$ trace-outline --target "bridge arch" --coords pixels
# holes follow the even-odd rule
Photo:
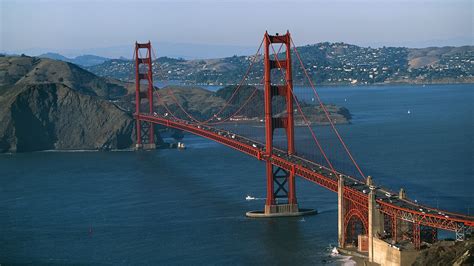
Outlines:
[[[367,214],[365,214],[361,210],[356,208],[352,208],[345,214],[344,221],[344,227],[345,237],[344,242],[347,243],[357,245],[357,238],[359,234],[368,235],[368,219]]]

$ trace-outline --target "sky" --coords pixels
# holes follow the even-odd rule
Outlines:
[[[334,42],[339,41],[365,46],[398,46],[417,47],[473,44],[473,18],[474,8],[472,0],[291,0],[284,1],[276,0],[160,0],[156,1],[146,0],[131,1],[115,0],[0,0],[1,17],[0,24],[1,38],[0,51],[11,53],[23,52],[33,55],[45,52],[58,52],[68,56],[73,56],[88,53],[111,57],[131,57],[134,42],[151,40],[161,55],[190,58],[218,57],[223,55],[250,54],[257,48],[266,29],[271,33],[290,31],[297,45],[311,44],[326,41]]]

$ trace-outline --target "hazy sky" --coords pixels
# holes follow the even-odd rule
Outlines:
[[[385,45],[419,47],[430,45],[460,45],[473,43],[473,0],[329,0],[325,1],[317,0],[274,1],[270,0],[211,0],[189,1],[177,0],[143,1],[56,0],[52,1],[30,0],[1,0],[1,18],[1,51],[25,51],[44,50],[70,52],[128,45],[136,40],[142,41],[149,40],[170,44],[179,43],[191,44],[234,45],[246,47],[254,47],[258,45],[265,30],[276,32],[283,32],[289,29],[298,45],[327,41],[341,41],[368,46],[378,46]]]

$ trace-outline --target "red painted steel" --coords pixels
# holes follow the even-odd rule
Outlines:
[[[398,240],[398,220],[397,216],[393,215],[391,217],[391,230],[392,238],[396,243]]]
[[[356,208],[351,208],[346,214],[344,218],[344,228],[345,232],[348,232],[348,230],[349,226],[353,226],[356,224],[350,222],[352,218],[356,218],[360,220],[363,226],[365,236],[367,233],[368,235],[368,221],[365,217],[367,213],[363,213],[360,209]],[[344,234],[346,235],[348,233]]]
[[[135,90],[135,102],[136,114],[141,114],[141,100],[144,98],[148,100],[148,112],[153,114],[153,83],[152,60],[151,58],[152,52],[151,42],[145,43],[140,43],[136,42],[135,47]],[[154,144],[154,128],[152,123],[149,123],[146,128],[143,122],[137,115],[136,124],[136,135],[137,141],[136,143],[140,145],[143,144],[144,138],[147,140],[147,144]],[[146,79],[147,83],[147,91],[142,93],[141,88],[141,81]],[[144,65],[146,69],[146,73],[140,73],[140,65]],[[146,49],[146,53],[145,57],[141,57],[140,49]],[[143,134],[147,134],[144,137]]]
[[[265,121],[265,151],[269,157],[272,155],[273,147],[273,133],[276,128],[285,128],[287,137],[287,154],[292,156],[295,152],[294,143],[293,92],[291,58],[291,41],[290,34],[271,36],[266,32],[264,36],[264,99]],[[266,205],[276,205],[274,186],[275,178],[273,169],[273,165],[271,161],[266,161],[267,191]],[[273,117],[272,102],[273,97],[278,95],[284,97],[286,102],[286,117]],[[288,204],[297,204],[295,186],[295,172],[293,167],[288,173]],[[283,43],[286,47],[286,55],[285,60],[271,60],[270,56],[270,47],[273,43]],[[272,85],[271,78],[271,68],[284,68],[286,83],[283,85]]]
[[[411,224],[413,225],[412,238],[414,245],[416,249],[419,249],[421,244],[420,233],[420,224],[415,222],[415,223]]]
[[[271,68],[269,63],[270,59],[269,46],[269,38],[267,38],[267,34],[265,34],[264,41],[264,95],[264,105],[265,127],[265,148],[266,155],[270,157],[272,153],[273,149],[273,129],[272,122],[273,124],[272,115],[272,106],[271,83]],[[266,201],[266,205],[274,205],[275,203],[274,193],[273,166],[270,161],[266,161],[266,177],[267,182]]]
[[[264,95],[265,103],[266,143],[267,151],[271,151],[273,144],[273,132],[277,127],[281,127],[285,128],[287,136],[288,154],[295,154],[294,141],[294,122],[293,99],[292,65],[291,58],[291,37],[289,31],[284,35],[278,35],[274,36],[270,35],[266,32],[264,38],[264,79],[265,91]],[[281,95],[285,98],[286,106],[286,117],[276,124],[275,121],[280,120],[273,117],[272,102],[272,98],[277,95]],[[285,55],[286,54],[285,60],[270,60],[270,45],[273,43],[284,43],[286,47]],[[285,84],[279,85],[272,85],[271,80],[271,68],[281,68],[285,69]]]

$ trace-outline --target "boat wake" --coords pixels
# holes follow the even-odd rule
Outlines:
[[[331,245],[330,244],[328,248],[329,256],[339,265],[350,266],[357,265],[356,261],[352,260],[352,258],[353,257],[340,254],[339,250],[335,247]]]
[[[259,200],[263,200],[266,198],[258,198],[248,195],[247,195],[245,199],[246,201]]]

